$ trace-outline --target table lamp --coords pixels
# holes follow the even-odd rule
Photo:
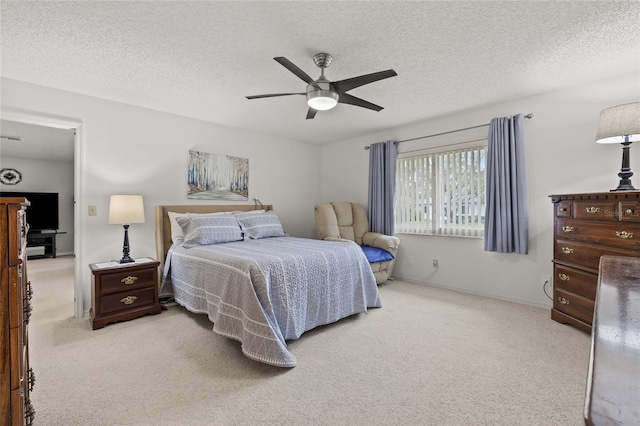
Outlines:
[[[614,191],[618,191],[635,190],[630,179],[633,174],[630,169],[630,146],[632,142],[640,141],[640,102],[636,102],[615,106],[601,111],[596,139],[596,143],[621,143],[623,147],[622,166],[619,174],[620,180],[618,187]]]
[[[124,228],[124,233],[123,256],[119,263],[130,263],[135,261],[129,255],[130,250],[129,246],[128,231],[129,225],[133,223],[145,223],[143,200],[142,195],[111,195],[109,209],[109,224],[122,224]]]

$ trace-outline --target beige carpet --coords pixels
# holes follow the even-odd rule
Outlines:
[[[34,311],[30,325],[31,362],[37,379],[32,397],[36,411],[36,425],[498,425],[581,425],[590,340],[587,334],[551,321],[547,310],[403,282],[390,282],[380,287],[382,307],[309,332],[289,345],[299,365],[292,369],[275,368],[243,357],[238,343],[213,333],[206,317],[188,313],[179,306],[171,306],[168,311],[92,331],[88,319],[73,319],[72,258],[30,260],[29,276],[34,288]]]

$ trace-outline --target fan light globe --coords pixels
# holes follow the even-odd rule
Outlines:
[[[307,102],[309,107],[316,110],[321,111],[329,110],[333,108],[337,105],[338,101],[338,94],[334,92],[327,90],[318,90],[307,93]]]

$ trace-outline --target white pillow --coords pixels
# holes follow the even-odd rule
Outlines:
[[[177,221],[177,217],[198,216],[212,216],[218,215],[229,214],[230,212],[204,213],[187,213],[167,212],[169,217],[171,228],[171,238],[173,244],[181,244],[184,240],[184,235],[183,230]]]

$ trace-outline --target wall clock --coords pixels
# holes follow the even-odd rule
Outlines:
[[[0,182],[7,185],[14,185],[22,181],[22,174],[18,171],[14,169],[10,168],[4,168],[0,170]]]

